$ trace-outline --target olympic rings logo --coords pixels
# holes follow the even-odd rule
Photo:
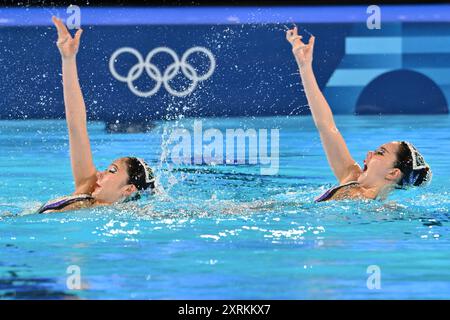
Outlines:
[[[177,54],[171,49],[167,47],[159,47],[154,49],[149,52],[144,60],[143,56],[135,49],[130,47],[123,47],[115,51],[112,55],[109,61],[109,68],[111,73],[117,80],[127,83],[130,90],[136,95],[140,97],[148,97],[154,95],[160,88],[162,84],[167,91],[171,94],[178,97],[183,97],[193,92],[196,88],[199,82],[208,79],[214,72],[216,65],[216,61],[213,54],[207,48],[197,46],[189,49],[183,54],[180,60]],[[137,57],[138,63],[131,67],[126,76],[122,76],[116,71],[115,66],[116,61],[119,55],[125,53],[129,53]],[[194,67],[187,62],[190,55],[197,52],[202,53],[206,55],[210,62],[209,70],[203,75],[199,75]],[[155,86],[150,90],[146,92],[140,91],[134,86],[133,82],[141,76],[145,69],[148,76],[156,82]],[[174,62],[168,66],[163,73],[159,70],[157,66],[151,63],[151,59],[158,53],[166,53],[170,55]],[[193,82],[183,91],[178,91],[172,88],[169,83],[181,70],[184,76]]]

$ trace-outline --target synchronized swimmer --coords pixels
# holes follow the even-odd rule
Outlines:
[[[362,169],[352,157],[343,138],[335,124],[332,112],[316,81],[312,66],[315,38],[312,34],[307,44],[302,41],[302,36],[298,35],[298,29],[295,27],[286,31],[286,38],[292,46],[292,51],[298,65],[303,85],[314,122],[318,131],[329,163],[334,174],[339,182],[339,186],[332,188],[316,199],[317,202],[330,200],[353,199],[385,199],[390,192],[397,188],[404,188],[410,186],[422,186],[430,182],[432,177],[432,171],[420,153],[411,143],[404,141],[393,141],[384,144],[374,151],[368,152]]]
[[[411,143],[404,141],[395,141],[384,144],[375,151],[368,152],[362,169],[351,156],[342,136],[336,127],[331,110],[317,84],[312,66],[315,36],[311,36],[307,44],[303,43],[296,27],[287,31],[286,37],[292,46],[292,50],[300,71],[301,78],[313,119],[319,133],[329,163],[340,185],[332,188],[316,199],[317,202],[330,200],[353,199],[384,199],[393,189],[411,186],[421,186],[431,181],[432,173],[430,168],[416,148]],[[72,195],[49,201],[38,210],[39,213],[46,213],[101,206],[138,199],[141,191],[155,189],[155,178],[152,170],[143,159],[135,157],[124,157],[116,160],[104,171],[98,171],[94,166],[87,128],[86,109],[78,79],[76,57],[79,47],[82,30],[80,29],[72,37],[63,22],[55,17],[51,17],[58,33],[57,46],[61,55],[65,112],[69,135],[71,166],[76,188]]]
[[[87,128],[86,109],[78,78],[76,61],[76,57],[79,47],[82,30],[78,30],[73,38],[63,22],[55,17],[51,18],[56,27],[58,35],[57,46],[61,55],[64,98],[66,118],[69,134],[70,152],[72,171],[75,183],[75,190],[72,195],[49,201],[38,210],[39,213],[45,213],[78,209],[112,204],[136,199],[140,197],[140,192],[144,190],[151,190],[155,188],[155,178],[152,170],[143,159],[135,157],[125,157],[115,160],[105,171],[98,171],[94,166]]]

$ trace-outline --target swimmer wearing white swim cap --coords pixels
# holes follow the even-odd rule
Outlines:
[[[49,202],[40,209],[40,213],[71,210],[102,205],[110,205],[114,203],[137,199],[144,190],[153,190],[155,186],[155,179],[152,169],[143,159],[135,157],[124,157],[117,159],[104,171],[98,171],[94,165],[87,128],[86,109],[77,74],[76,56],[79,48],[82,30],[78,29],[73,38],[60,18],[52,17],[52,21],[56,27],[58,35],[57,46],[61,55],[64,99],[66,116],[69,134],[71,166],[75,184],[75,189],[72,195]]]
[[[286,31],[286,38],[292,46],[292,51],[300,71],[301,78],[311,112],[318,131],[329,163],[334,174],[339,182],[339,186],[329,190],[315,200],[320,201],[347,199],[383,199],[393,190],[397,188],[404,188],[410,186],[423,186],[431,181],[432,173],[430,167],[419,152],[411,143],[404,141],[394,141],[383,144],[374,151],[369,151],[365,159],[363,168],[353,159],[341,134],[335,124],[332,112],[316,81],[312,66],[315,37],[311,35],[308,42],[304,44],[296,26]]]

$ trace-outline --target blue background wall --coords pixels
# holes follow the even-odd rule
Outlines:
[[[447,113],[450,94],[450,5],[425,7],[393,7],[382,9],[382,30],[368,30],[366,26],[366,7],[351,7],[344,11],[338,7],[302,8],[267,8],[262,11],[256,8],[166,9],[163,13],[148,9],[82,9],[81,21],[84,31],[78,56],[79,74],[90,119],[108,121],[139,121],[166,118],[181,114],[188,116],[251,116],[307,114],[308,109],[291,49],[285,38],[285,26],[296,20],[306,38],[310,32],[316,36],[314,66],[319,83],[335,113]],[[0,9],[0,69],[3,79],[0,89],[0,119],[49,118],[62,118],[64,114],[61,80],[61,61],[55,44],[56,33],[50,21],[51,15],[68,16],[63,9],[48,9],[36,8],[31,10],[19,9]],[[163,46],[170,47],[180,56],[192,46],[204,46],[214,54],[217,65],[212,76],[200,84],[193,93],[185,97],[174,97],[162,87],[156,94],[146,98],[138,97],[130,91],[126,83],[120,82],[111,75],[108,65],[114,51],[122,47],[132,47],[139,51],[144,58],[150,50]],[[130,55],[125,54],[117,60],[117,71],[124,75],[137,61]],[[205,56],[193,54],[189,61],[201,74],[207,70],[208,62]],[[172,61],[168,55],[160,54],[151,61],[163,71]],[[142,90],[149,88],[155,83],[144,74],[134,83]],[[181,74],[171,82],[175,88],[189,83]],[[425,52],[413,49],[422,44],[427,48]],[[431,46],[423,42],[431,40]]]

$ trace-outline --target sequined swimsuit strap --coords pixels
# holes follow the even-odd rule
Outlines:
[[[355,181],[351,181],[342,185],[337,186],[330,189],[329,189],[320,196],[315,199],[315,202],[320,202],[325,201],[331,199],[334,194],[339,190],[344,187],[349,186],[354,184],[358,184],[359,183]]]
[[[38,211],[38,213],[44,213],[45,211],[52,210],[59,210],[75,202],[89,200],[93,199],[94,198],[90,195],[86,194],[80,194],[82,195],[78,195],[68,196],[56,199],[48,202],[41,207]]]

